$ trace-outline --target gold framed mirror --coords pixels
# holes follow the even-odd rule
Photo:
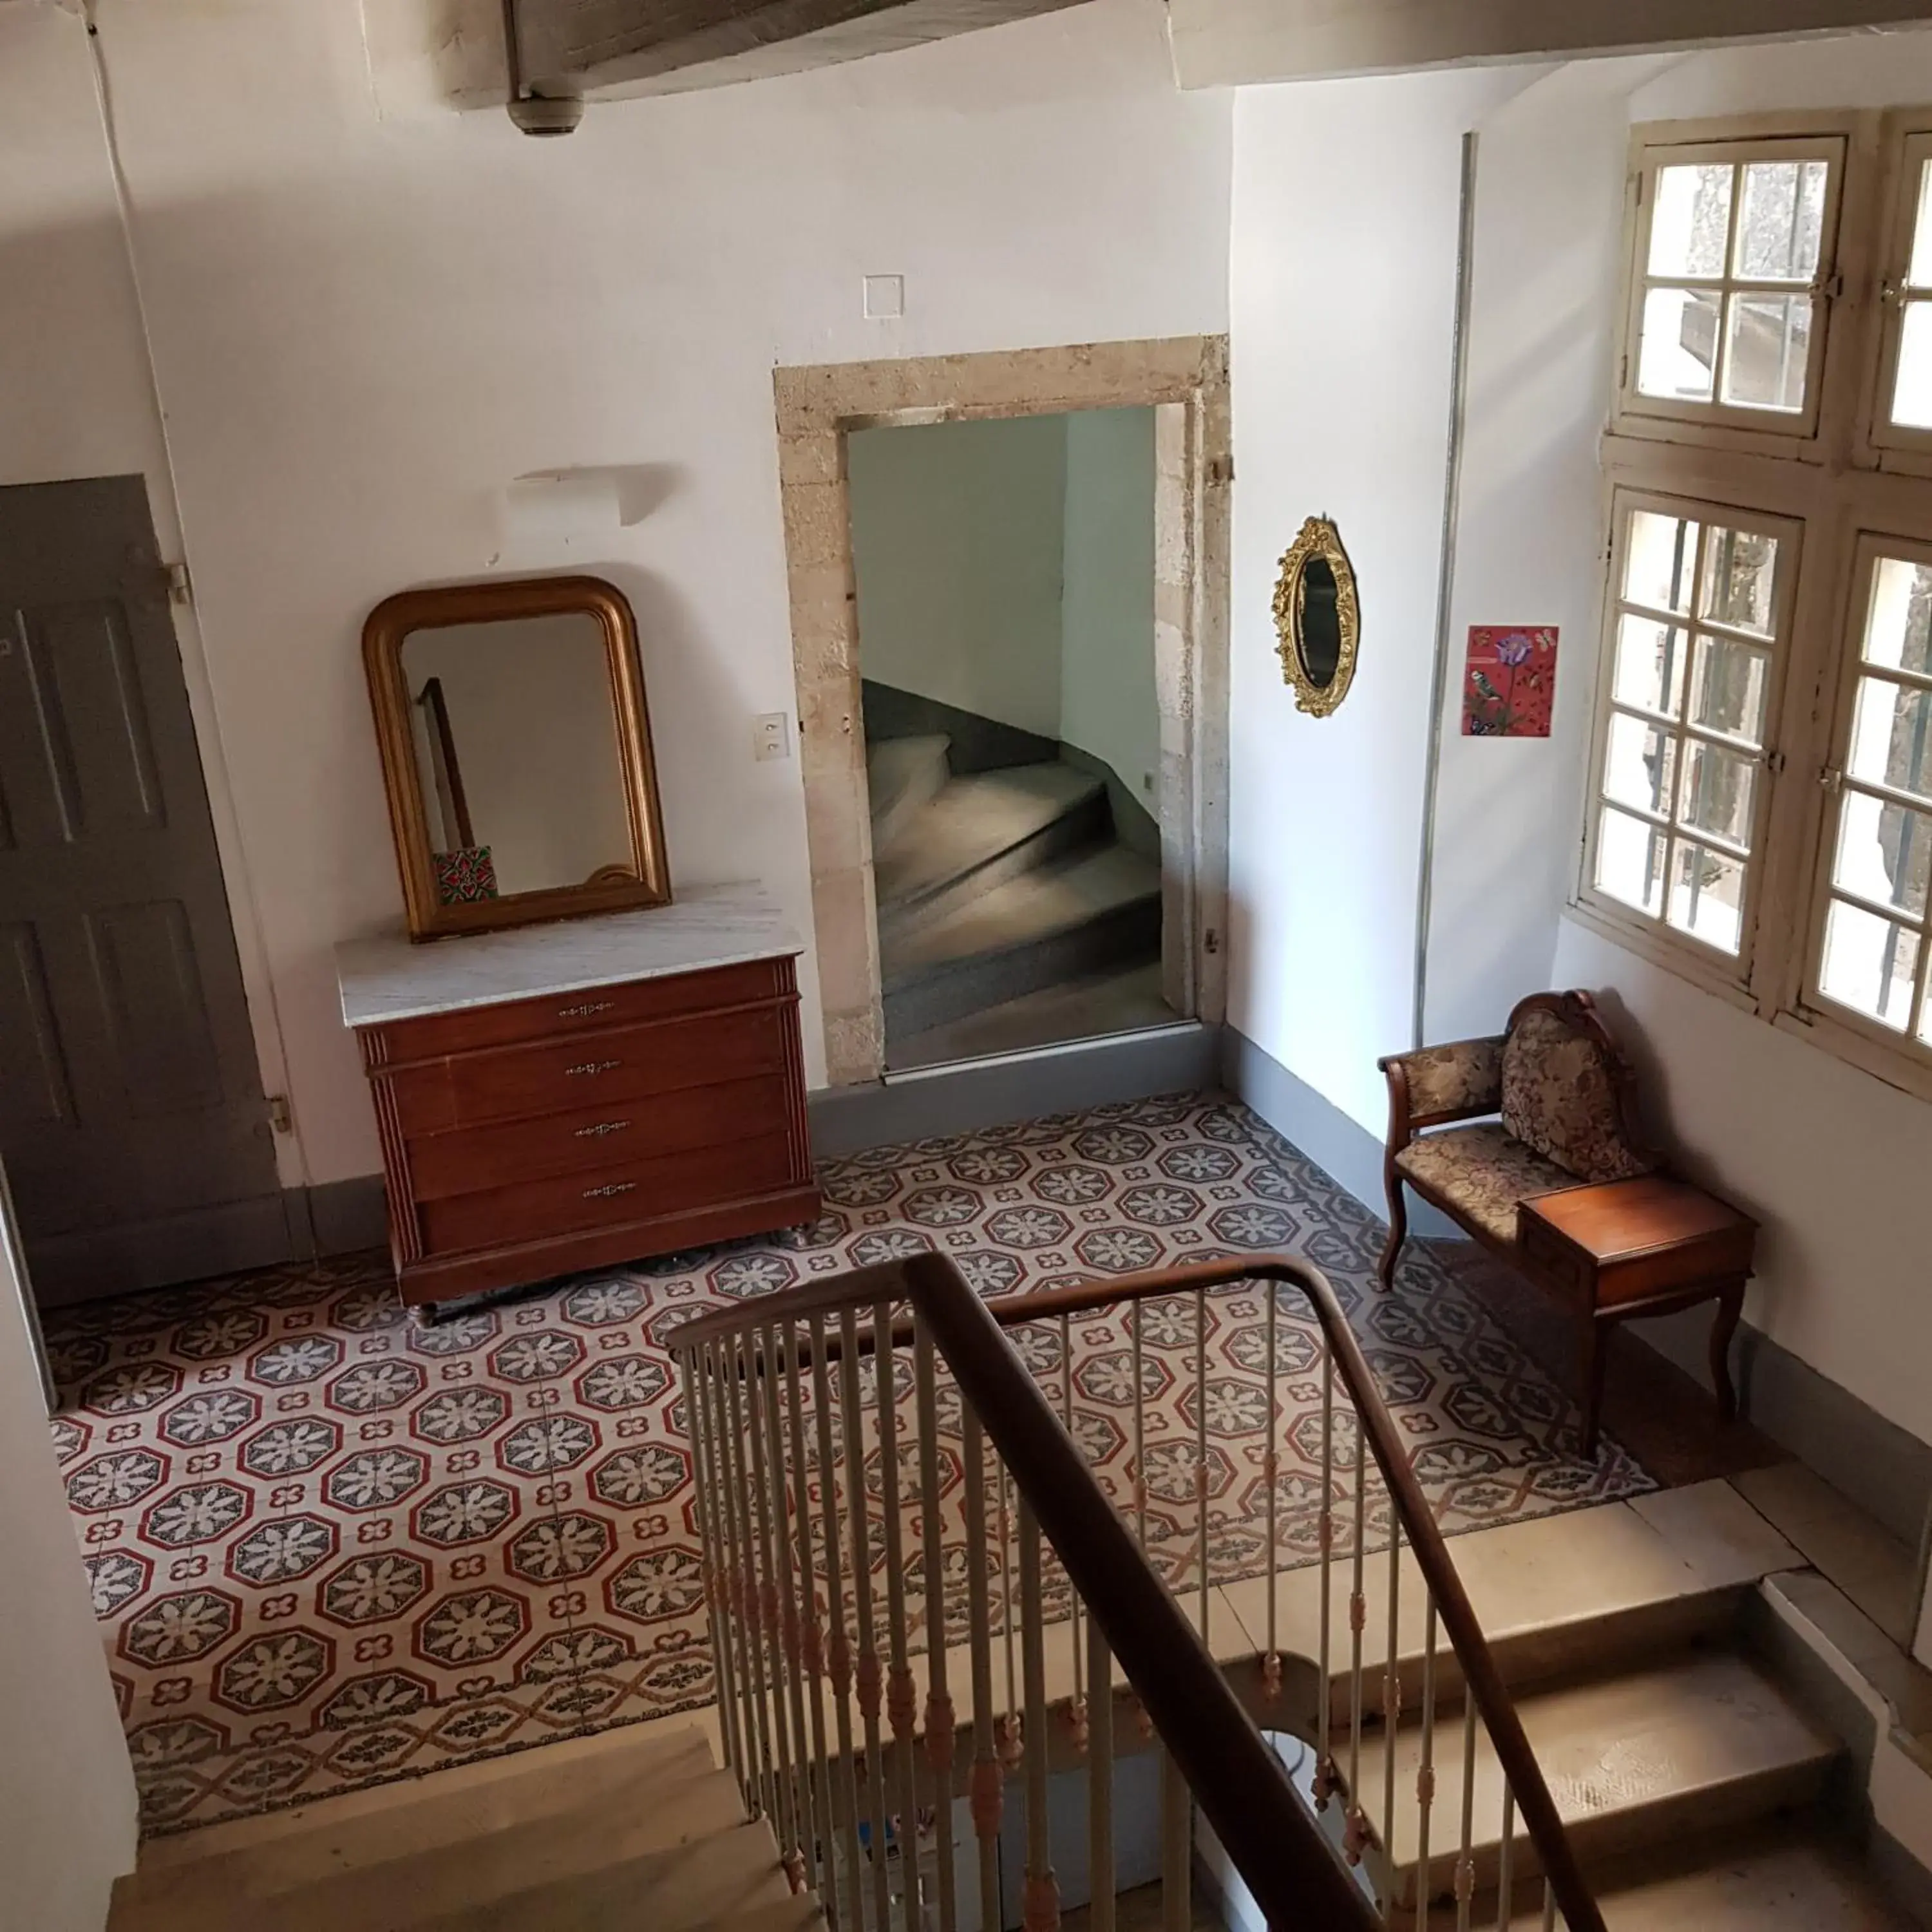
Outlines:
[[[1354,674],[1359,641],[1359,608],[1354,573],[1334,523],[1325,517],[1310,517],[1282,560],[1273,608],[1283,673],[1300,710],[1317,717],[1331,715],[1346,695]]]
[[[411,938],[421,939],[668,902],[671,896],[634,621],[626,598],[606,580],[576,575],[410,590],[387,598],[370,614],[363,632],[364,656]]]

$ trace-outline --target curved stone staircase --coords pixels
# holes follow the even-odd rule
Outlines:
[[[944,734],[886,740],[868,754],[872,831],[889,1066],[926,1064],[979,1038],[1028,1042],[1030,1034],[1072,1037],[1173,1019],[1157,996],[1161,937],[1160,866],[1117,838],[1106,780],[1064,763],[1048,760],[954,776]]]

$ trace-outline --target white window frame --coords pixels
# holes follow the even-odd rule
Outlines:
[[[1859,529],[1850,538],[1850,567],[1840,632],[1845,646],[1839,653],[1824,764],[1819,768],[1824,802],[1813,845],[1808,911],[1802,935],[1802,981],[1792,1015],[1826,1041],[1855,1040],[1868,1051],[1846,1055],[1870,1065],[1870,1051],[1876,1051],[1881,1065],[1902,1058],[1922,1062],[1928,1083],[1932,1083],[1932,1045],[1916,1031],[1921,1015],[1931,1010],[1932,990],[1932,906],[1918,918],[1863,900],[1832,884],[1844,795],[1847,790],[1883,797],[1883,789],[1848,776],[1850,747],[1875,571],[1880,559],[1890,556],[1932,566],[1932,536],[1912,538],[1876,530]],[[1826,919],[1832,899],[1840,897],[1918,932],[1920,942],[1912,1006],[1902,1031],[1828,998],[1820,987]],[[1932,699],[1932,679],[1906,673],[1890,674],[1900,683],[1924,689]],[[1919,808],[1932,820],[1932,806]]]
[[[1885,177],[1875,268],[1874,306],[1879,316],[1864,413],[1862,460],[1909,473],[1932,474],[1932,427],[1895,426],[1891,419],[1906,308],[1919,302],[1932,309],[1932,286],[1913,290],[1909,284],[1910,261],[1923,170],[1932,162],[1932,110],[1886,116],[1883,141]]]
[[[1782,125],[1660,126],[1634,130],[1629,190],[1631,203],[1612,426],[1618,432],[1816,458],[1838,303],[1842,228],[1852,136],[1847,118],[1800,117]],[[1817,268],[1809,284],[1762,282],[1732,274],[1732,256],[1742,194],[1734,191],[1724,273],[1716,279],[1651,278],[1648,263],[1658,171],[1666,167],[1822,159],[1829,166]],[[1795,414],[1721,401],[1729,299],[1734,293],[1809,294],[1814,308],[1804,408]],[[1638,388],[1646,298],[1654,285],[1705,287],[1718,294],[1718,358],[1709,404],[1645,395]]]
[[[1780,734],[1793,647],[1797,591],[1806,532],[1802,520],[1764,510],[1616,482],[1606,498],[1611,524],[1580,873],[1574,904],[1591,913],[1593,922],[1699,982],[1734,997],[1747,996],[1753,980],[1757,932],[1766,892],[1771,829],[1778,776],[1785,761]],[[1671,620],[1684,634],[1687,652],[1678,718],[1666,726],[1680,748],[1673,787],[1684,782],[1684,750],[1695,740],[1738,749],[1720,735],[1692,725],[1690,716],[1695,638],[1701,628],[1719,637],[1731,634],[1723,626],[1700,626],[1696,608],[1701,592],[1702,532],[1714,526],[1769,535],[1779,545],[1774,586],[1772,638],[1748,640],[1768,657],[1763,744],[1750,760],[1756,771],[1749,851],[1744,860],[1738,951],[1734,954],[1608,892],[1595,884],[1603,814],[1606,802],[1640,820],[1649,814],[1605,796],[1604,789],[1611,722],[1616,715],[1645,716],[1613,696],[1618,633],[1628,602],[1623,595],[1628,536],[1634,514],[1644,511],[1697,522],[1701,532],[1689,609]],[[1653,821],[1674,844],[1678,828],[1675,798],[1666,819]],[[1664,904],[1667,910],[1670,886],[1666,848]]]

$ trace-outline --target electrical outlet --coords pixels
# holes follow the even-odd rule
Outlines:
[[[790,754],[790,719],[788,713],[779,712],[759,715],[754,721],[754,759],[760,762],[787,759]]]

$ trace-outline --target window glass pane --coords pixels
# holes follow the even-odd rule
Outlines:
[[[1753,294],[1730,296],[1723,399],[1729,404],[1788,412],[1797,412],[1803,406],[1810,350],[1812,304],[1810,296]]]
[[[1700,846],[1681,842],[1674,844],[1670,866],[1669,924],[1727,952],[1736,954],[1739,948],[1744,883],[1743,866],[1730,858]]]
[[[1641,511],[1633,513],[1628,524],[1624,600],[1663,610],[1684,611],[1688,610],[1690,577],[1695,565],[1698,530],[1696,524],[1653,512]]]
[[[1932,674],[1932,566],[1885,556],[1876,562],[1863,655],[1867,663],[1923,674]]]
[[[1932,692],[1896,685],[1886,680],[1868,677],[1859,680],[1847,766],[1851,776],[1932,799]]]
[[[1834,899],[1828,911],[1820,976],[1820,990],[1826,998],[1902,1031],[1908,1024],[1918,944],[1918,934],[1871,913]]]
[[[1701,635],[1696,640],[1690,710],[1690,720],[1704,728],[1762,745],[1770,665],[1768,654],[1729,638]]]
[[[1910,280],[1914,286],[1932,286],[1932,160],[1921,165],[1918,194],[1909,271]]]
[[[1820,258],[1828,164],[1814,161],[1754,162],[1745,165],[1736,251],[1736,274],[1743,279],[1808,282],[1815,274]]]
[[[1674,791],[1676,741],[1668,731],[1622,712],[1612,712],[1607,734],[1603,785],[1605,796],[1668,818]]]
[[[1620,704],[1674,716],[1680,710],[1687,642],[1682,629],[1645,618],[1625,615],[1620,620],[1612,681],[1612,694]]]
[[[1767,637],[1772,631],[1778,545],[1775,538],[1759,532],[1712,527],[1707,537],[1700,603],[1700,614],[1715,622]]]
[[[1656,916],[1661,914],[1663,904],[1663,869],[1666,837],[1643,821],[1607,806],[1602,809],[1596,857],[1595,884],[1607,895]]]
[[[1648,290],[1645,298],[1639,352],[1638,388],[1643,394],[1660,398],[1706,402],[1713,399],[1720,297],[1714,292],[1666,287]]]
[[[1901,427],[1932,428],[1932,303],[1915,300],[1907,304],[1903,314],[1899,354],[1891,421]]]
[[[1685,746],[1685,769],[1678,814],[1682,823],[1742,848],[1750,847],[1756,767],[1749,760],[1734,753],[1693,740]]]
[[[1727,243],[1734,172],[1730,164],[1664,166],[1654,176],[1654,197],[1648,272],[1654,277],[1716,278],[1722,274]]]
[[[1833,883],[1865,898],[1922,918],[1927,907],[1928,873],[1932,873],[1932,820],[1921,813],[1855,791],[1846,791],[1843,797],[1838,843],[1833,868]]]

